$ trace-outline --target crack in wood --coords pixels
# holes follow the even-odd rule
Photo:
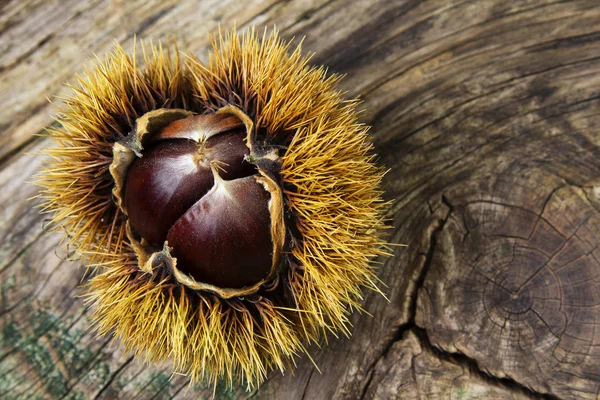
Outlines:
[[[411,330],[419,338],[421,346],[434,354],[440,359],[445,360],[460,366],[465,367],[473,374],[486,381],[498,386],[505,387],[516,393],[524,394],[533,399],[552,400],[559,400],[559,397],[551,394],[537,392],[528,387],[521,384],[511,378],[501,378],[488,374],[479,367],[477,361],[462,353],[450,352],[443,350],[432,344],[426,330],[415,325]]]
[[[90,371],[99,358],[103,351],[112,339],[109,339],[104,341],[89,361],[84,366],[80,367],[80,373],[75,377],[75,381],[71,383],[64,394],[59,400],[65,399],[73,390],[81,380],[85,378],[85,377]]]
[[[281,32],[283,34],[293,28],[297,26],[301,22],[310,20],[313,16],[330,5],[337,0],[327,0],[318,6],[313,8],[311,8],[305,11],[291,24],[282,29]]]
[[[98,400],[103,393],[111,386],[113,382],[120,373],[133,361],[134,357],[130,356],[122,365],[111,374],[108,380],[96,395],[93,400]]]
[[[301,400],[305,400],[306,398],[307,393],[309,385],[310,385],[311,379],[315,371],[315,369],[312,369],[310,373],[308,378],[302,395]]]
[[[421,289],[425,289],[424,283],[436,249],[438,237],[454,211],[454,207],[445,195],[441,195],[441,202],[448,210],[445,216],[438,221],[438,226],[431,232],[428,249],[425,255],[425,261],[415,285],[414,295],[410,296],[411,302],[409,321],[399,326],[394,335],[387,343],[383,351],[368,368],[366,381],[359,398],[363,400],[367,395],[371,387],[374,375],[374,371],[381,360],[386,358],[395,343],[402,341],[407,332],[412,332],[418,337],[422,347],[432,353],[438,358],[466,368],[477,377],[495,386],[505,387],[515,394],[519,393],[532,398],[548,400],[558,400],[558,396],[548,393],[540,393],[522,384],[510,377],[501,378],[490,374],[480,368],[477,361],[462,353],[449,352],[432,344],[425,329],[417,325],[415,321],[417,302]],[[411,372],[414,382],[417,382],[416,372],[414,362],[419,353],[412,356],[411,363]],[[543,210],[551,197],[554,193],[556,188],[545,201]],[[542,213],[538,214],[541,218]]]
[[[410,303],[408,308],[409,310],[408,322],[398,326],[392,338],[386,344],[382,352],[374,360],[367,369],[367,377],[360,396],[360,400],[364,399],[372,382],[374,369],[379,361],[387,356],[392,347],[396,342],[400,341],[406,332],[411,330],[416,327],[415,321],[417,306],[418,292],[423,285],[428,271],[432,261],[437,242],[437,237],[443,229],[454,210],[454,208],[443,194],[441,197],[441,203],[447,207],[446,215],[437,222],[437,227],[433,229],[430,235],[428,248],[425,254],[425,260],[418,277],[414,285],[413,291],[409,298]]]
[[[189,387],[189,382],[182,384],[179,388],[175,390],[175,391],[169,398],[169,400],[171,400],[175,399],[184,388]]]

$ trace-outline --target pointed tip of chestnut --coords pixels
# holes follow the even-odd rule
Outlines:
[[[127,171],[123,192],[125,209],[134,231],[154,249],[161,249],[167,240],[177,261],[177,268],[198,282],[221,288],[242,288],[256,285],[268,277],[273,268],[275,252],[272,228],[270,204],[272,194],[258,179],[258,170],[245,160],[250,152],[244,141],[247,134],[240,119],[232,114],[213,114],[189,117],[171,123],[154,133],[141,153],[142,157],[134,160]]]

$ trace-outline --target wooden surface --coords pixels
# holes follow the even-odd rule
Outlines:
[[[163,40],[167,34],[177,36],[186,50],[205,56],[208,33],[217,27],[277,25],[285,38],[306,36],[304,50],[318,52],[312,60],[346,76],[341,87],[351,96],[361,96],[378,154],[390,171],[386,179],[386,196],[390,201],[391,242],[408,244],[408,248],[398,247],[393,258],[382,260],[379,276],[387,285],[388,300],[367,292],[363,307],[373,316],[354,314],[352,338],[328,338],[329,345],[309,349],[322,374],[318,372],[306,356],[297,359],[297,369],[283,376],[275,371],[256,393],[217,386],[216,398],[288,399],[454,399],[599,398],[600,377],[600,4],[597,0],[565,1],[518,0],[510,1],[312,0],[290,1],[204,1],[0,0],[0,357],[0,398],[87,399],[192,399],[212,397],[212,388],[187,388],[186,376],[170,376],[169,365],[146,366],[130,358],[109,338],[96,340],[77,287],[84,271],[59,247],[60,235],[44,235],[44,219],[28,200],[38,189],[27,183],[44,160],[34,154],[50,144],[35,135],[51,122],[53,109],[46,99],[67,91],[62,85],[90,64],[94,53],[101,56],[110,50],[115,39],[131,50],[134,36]]]

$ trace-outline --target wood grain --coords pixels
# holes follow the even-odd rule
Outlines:
[[[167,34],[176,35],[187,49],[205,57],[208,32],[218,28],[277,25],[286,39],[306,37],[303,48],[317,53],[311,61],[346,75],[341,87],[350,97],[361,95],[380,161],[390,169],[386,179],[386,197],[390,202],[391,242],[409,245],[396,248],[395,257],[381,260],[379,277],[386,283],[389,300],[367,292],[363,307],[373,316],[353,314],[353,337],[331,338],[309,351],[322,373],[318,372],[308,357],[297,358],[297,368],[284,376],[273,371],[266,383],[254,393],[218,386],[216,398],[356,399],[597,398],[600,388],[599,330],[600,220],[600,6],[596,0],[560,1],[527,0],[433,1],[400,0],[324,1],[55,1],[13,0],[0,3],[0,239],[0,398],[107,398],[211,398],[212,388],[188,387],[185,376],[170,376],[169,364],[149,367],[124,355],[119,344],[95,337],[77,287],[84,272],[60,245],[61,234],[44,235],[44,219],[29,200],[38,190],[28,183],[44,160],[34,154],[50,143],[34,135],[50,123],[53,108],[46,100],[66,91],[61,84],[84,70],[94,55],[109,52],[114,40],[131,50],[134,36],[162,41]]]

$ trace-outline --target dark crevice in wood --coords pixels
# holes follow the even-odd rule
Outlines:
[[[83,307],[82,311],[72,322],[67,328],[67,331],[69,331],[86,315],[89,310],[89,307]],[[79,286],[79,285],[69,291],[69,296],[71,295],[72,291],[80,287]]]
[[[380,358],[379,358],[371,365],[373,366],[368,369],[368,372],[365,380],[365,384],[363,387],[359,400],[364,400],[364,399],[371,384],[373,379],[374,373],[374,367]]]
[[[246,26],[252,21],[258,17],[263,15],[267,15],[274,9],[278,6],[283,5],[284,5],[290,2],[292,0],[277,0],[272,3],[261,10],[257,13],[255,14],[242,24],[237,26],[241,28]]]
[[[133,361],[134,357],[132,356],[131,356],[116,370],[113,372],[108,380],[105,384],[96,395],[93,400],[98,400],[102,394],[103,393],[108,389],[119,374]]]
[[[136,399],[140,397],[143,392],[157,379],[158,375],[158,374],[153,376],[141,387],[138,390],[135,394],[131,396],[132,399]],[[142,370],[141,370],[135,374],[128,382],[134,382],[139,375],[144,371]],[[165,373],[166,369],[163,369],[158,372],[161,373]]]
[[[18,65],[28,58],[37,51],[44,46],[55,36],[56,32],[51,32],[39,41],[33,46],[24,53],[7,65],[0,65],[0,74],[1,74],[9,70]]]
[[[311,379],[315,371],[315,369],[312,369],[307,380],[301,399],[304,400],[306,399],[306,396]]]
[[[432,262],[433,256],[437,243],[437,238],[443,229],[454,210],[452,205],[443,194],[441,197],[441,203],[447,207],[446,215],[438,221],[438,225],[431,233],[427,252],[423,254],[425,259],[419,275],[415,282],[413,292],[409,297],[410,301],[408,322],[398,326],[393,336],[387,343],[380,355],[371,363],[367,370],[367,378],[363,387],[360,399],[363,400],[367,393],[373,378],[374,369],[379,361],[387,356],[389,352],[395,343],[401,341],[405,333],[416,327],[415,321],[417,306],[418,292],[423,285],[430,266]]]
[[[389,353],[394,344],[402,340],[405,334],[416,326],[413,316],[407,323],[399,325],[396,330],[392,338],[387,343],[384,349],[380,355],[372,362],[367,371],[367,377],[361,393],[360,400],[363,400],[367,394],[373,379],[374,375],[375,368],[379,361],[385,358]],[[416,290],[415,293],[416,296]]]
[[[429,337],[426,330],[415,325],[412,329],[413,332],[419,339],[421,346],[435,355],[441,360],[449,362],[469,370],[470,373],[485,381],[497,386],[504,387],[516,393],[520,393],[533,399],[552,400],[559,400],[559,397],[551,394],[537,392],[521,384],[510,378],[500,378],[489,374],[484,371],[475,360],[462,353],[452,353],[441,349],[437,347],[430,342]]]
[[[32,367],[27,370],[22,374],[23,378],[19,381],[18,381],[12,386],[4,392],[0,393],[0,398],[12,398],[16,399],[31,398],[31,396],[24,396],[35,387],[43,383],[43,379],[47,376],[45,375],[40,376],[39,379],[34,380],[28,379],[27,374],[34,369]],[[12,395],[13,396],[8,396],[13,390],[19,388],[20,385],[26,381],[30,382],[29,385],[25,386],[25,389]]]
[[[21,296],[13,305],[6,308],[0,310],[0,318],[4,315],[13,311],[19,307],[27,304],[29,299],[37,298],[39,293],[43,290],[45,286],[50,280],[54,272],[62,266],[63,262],[62,259],[48,275],[43,282]]]
[[[163,392],[166,388],[170,386],[171,383],[170,380],[167,380],[159,386],[155,393],[149,398],[149,400],[153,400],[158,398],[162,398],[162,397],[164,394],[164,392]]]
[[[329,0],[316,7],[312,8],[305,11],[290,25],[282,29],[281,32],[282,34],[294,27],[301,22],[309,20],[316,14],[336,1],[337,0]]]
[[[136,35],[142,36],[146,31],[146,30],[152,26],[159,20],[171,12],[176,6],[170,6],[155,13],[151,15],[140,23],[137,28]]]
[[[479,367],[477,361],[461,353],[451,353],[434,346],[430,341],[426,330],[414,324],[414,318],[416,314],[416,308],[411,315],[413,324],[409,327],[419,338],[422,346],[430,351],[442,360],[449,361],[458,365],[468,368],[471,373],[486,381],[496,385],[503,386],[515,392],[524,394],[532,398],[539,398],[547,400],[554,400],[559,399],[555,395],[537,392],[526,386],[510,378],[500,378],[487,373]],[[422,275],[423,279],[418,281],[417,291],[423,287],[426,271],[430,264],[437,241],[437,236],[443,228],[443,223],[434,230],[431,239],[428,254],[423,269]],[[542,220],[542,215],[549,201],[556,191],[562,187],[562,185],[557,188],[554,188],[545,200],[541,210],[537,217]],[[445,224],[453,210],[452,206],[445,196],[442,195],[442,203],[446,205],[449,209],[448,215],[443,222]],[[402,334],[398,336],[398,340],[402,340]],[[511,207],[511,205],[505,204],[502,206]],[[489,203],[498,203],[490,201]],[[389,347],[391,348],[393,342]]]
[[[100,347],[94,354],[88,362],[82,366],[78,374],[76,377],[75,381],[68,386],[67,390],[59,400],[65,399],[72,391],[75,387],[87,374],[94,366],[95,363],[99,356],[109,343],[113,339],[109,339],[104,341]]]
[[[425,260],[419,276],[415,283],[414,293],[410,298],[410,308],[409,321],[397,327],[395,334],[387,343],[383,351],[368,368],[367,377],[360,398],[361,400],[365,398],[371,385],[377,364],[388,355],[394,344],[402,340],[408,331],[412,331],[419,339],[422,347],[428,350],[442,360],[467,368],[472,374],[485,381],[494,385],[506,388],[515,393],[520,393],[531,398],[547,400],[559,400],[555,395],[537,392],[510,378],[500,378],[489,374],[480,368],[477,361],[461,353],[452,353],[441,349],[433,345],[430,341],[426,330],[416,325],[415,320],[419,290],[424,287],[425,279],[433,258],[439,236],[455,209],[446,196],[442,194],[441,201],[448,209],[446,216],[438,221],[438,226],[432,231],[427,252],[423,254]],[[415,355],[411,362],[413,377],[416,383],[414,360],[419,355]],[[549,199],[549,197],[544,204],[544,209]],[[551,197],[557,189],[548,196]]]
[[[594,57],[584,58],[568,62],[556,64],[537,70],[507,79],[490,85],[490,87],[499,87],[506,88],[510,84],[521,81],[525,79],[537,76],[563,68],[567,67],[571,67],[590,62],[594,62],[600,60],[600,57],[596,56]]]
[[[429,246],[426,254],[424,263],[419,276],[415,284],[415,288],[414,293],[411,297],[410,312],[410,321],[415,321],[417,309],[418,291],[423,287],[426,277],[431,265],[436,247],[439,234],[441,233],[450,217],[454,211],[454,208],[443,193],[441,196],[441,203],[447,207],[447,212],[443,219],[439,220],[438,225],[432,232],[430,237]]]
[[[524,47],[523,50],[543,51],[550,50],[554,51],[564,47],[569,48],[587,44],[596,43],[600,38],[600,31],[595,31],[593,32],[587,33],[579,35],[575,35],[562,38],[553,39],[536,44],[533,48]],[[542,48],[538,48],[539,45]]]
[[[189,382],[185,382],[187,383],[181,385],[169,398],[169,400],[172,400],[179,395],[180,392],[189,385]]]
[[[25,243],[21,243],[22,247],[19,249],[15,248],[16,252],[4,265],[0,265],[0,274],[2,274],[6,271],[30,249],[38,240],[44,236],[47,232],[43,228],[38,232],[36,233],[34,237]],[[32,224],[31,231],[33,231],[37,227],[36,224]],[[5,235],[0,239],[2,240],[7,239],[9,232]],[[14,234],[12,237],[13,240],[19,236]],[[38,222],[38,220],[35,221]]]
[[[290,0],[277,0],[263,9],[258,12],[250,17],[246,20],[236,24],[237,30],[239,32],[243,31],[246,27],[253,26],[252,21],[261,16],[266,15],[279,5],[283,5],[290,2]]]

